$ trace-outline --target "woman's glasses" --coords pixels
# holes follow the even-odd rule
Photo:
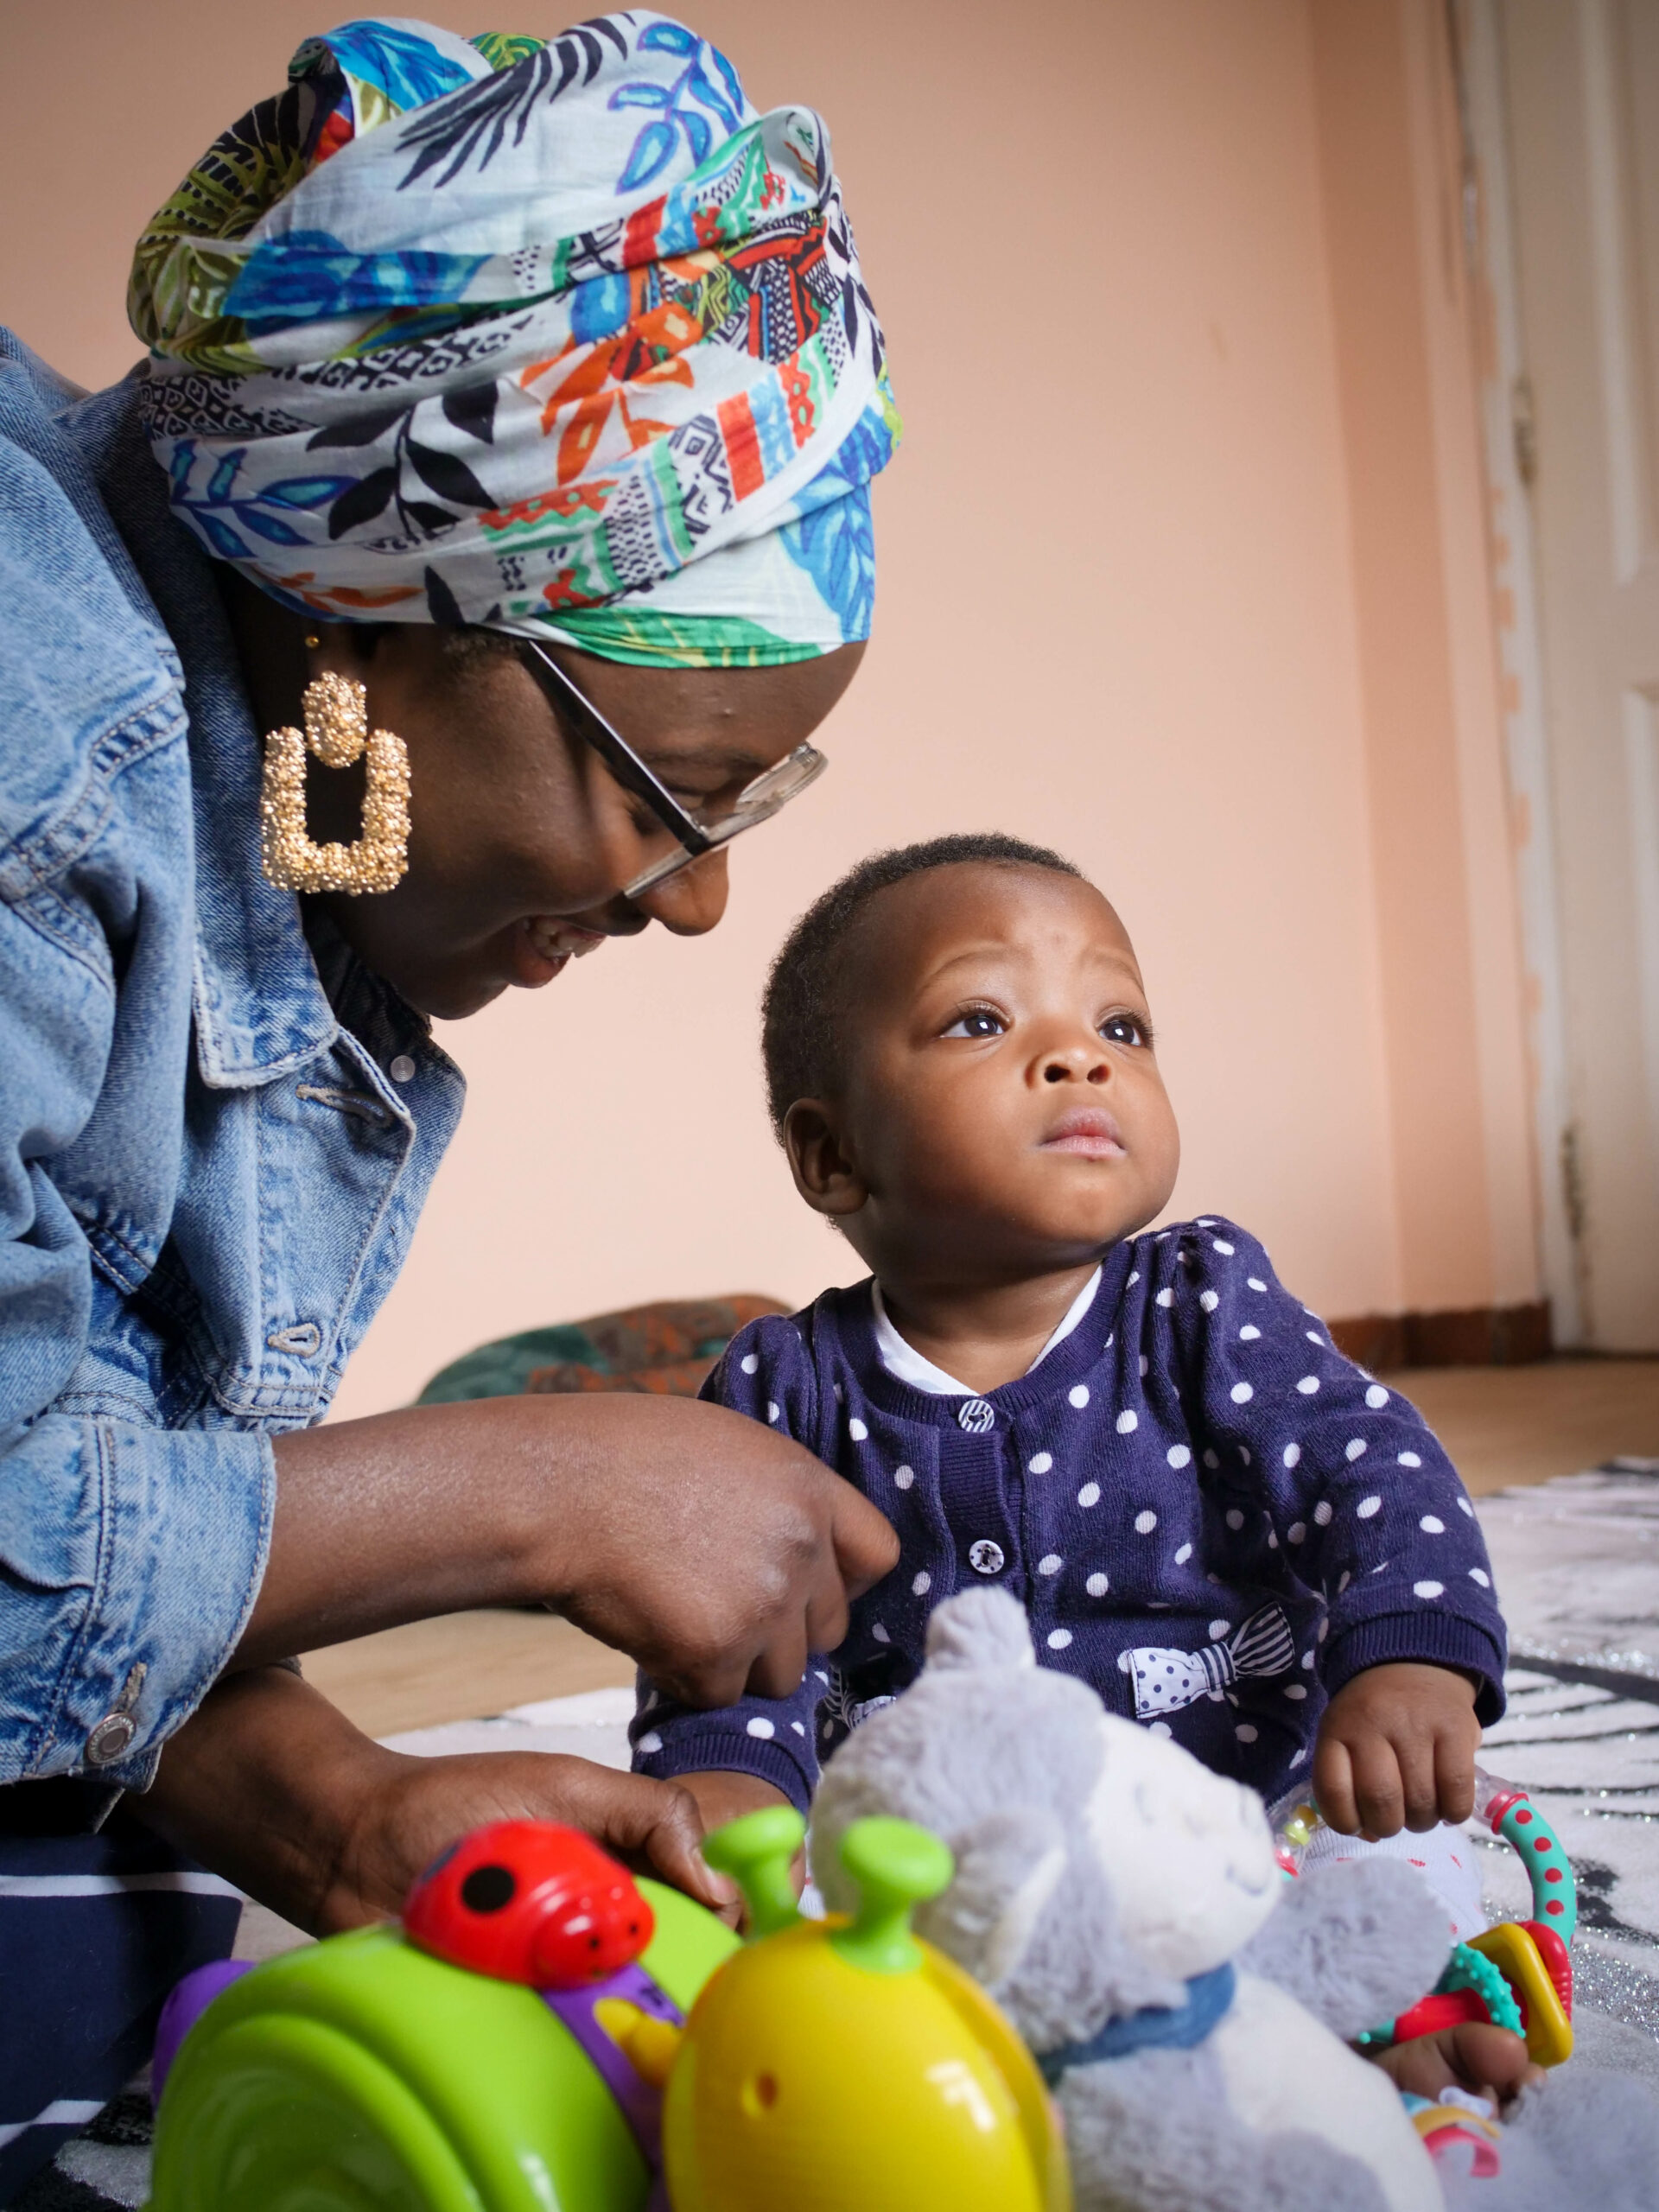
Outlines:
[[[770,818],[814,781],[829,765],[826,756],[806,742],[745,785],[728,811],[716,813],[685,810],[614,729],[545,648],[532,639],[517,640],[527,666],[557,710],[569,711],[583,737],[620,785],[646,806],[681,847],[650,866],[624,887],[623,896],[636,899],[732,839]]]

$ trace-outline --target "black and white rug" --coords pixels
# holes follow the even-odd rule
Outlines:
[[[1487,1736],[1481,1759],[1488,1770],[1524,1784],[1560,1835],[1573,1863],[1581,1911],[1574,1953],[1579,2041],[1585,2056],[1659,2081],[1659,1461],[1625,1459],[1591,1471],[1478,1502],[1511,1637],[1508,1714]],[[1527,1901],[1526,1878],[1509,1847],[1487,1838],[1488,1908],[1494,1916],[1519,1916]]]
[[[1478,1503],[1512,1639],[1507,1717],[1486,1736],[1482,1764],[1528,1789],[1571,1854],[1580,1891],[1580,1926],[1574,1945],[1576,2061],[1644,2076],[1659,2088],[1659,1460],[1620,1459],[1588,1472],[1488,1497]],[[570,1752],[626,1769],[632,1692],[619,1688],[527,1705],[498,1716],[390,1738],[395,1749],[434,1755],[505,1748]],[[111,2107],[13,2202],[12,2212],[91,2212],[142,2204],[148,2190],[149,2116],[147,2101],[130,2095]],[[1522,1870],[1507,1844],[1484,1837],[1486,1904],[1492,1918],[1526,1916],[1529,1895]],[[260,1957],[304,1939],[258,1908],[249,1908],[237,1955]]]

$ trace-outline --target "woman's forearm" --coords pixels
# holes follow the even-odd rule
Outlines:
[[[303,1928],[319,1929],[323,1902],[334,1885],[370,1776],[395,1758],[365,1737],[316,1690],[289,1670],[262,1666],[223,1679],[166,1746],[151,1789],[126,1802],[132,1810],[173,1843]]]
[[[800,1447],[755,1422],[700,1402],[623,1395],[507,1398],[418,1408],[291,1433],[276,1440],[277,1499],[268,1566],[235,1663],[248,1667],[410,1620],[486,1604],[545,1603],[636,1659],[696,1704],[731,1702],[749,1681],[763,1694],[786,1695],[798,1682],[809,1649],[834,1649],[844,1633],[848,1600],[889,1570],[898,1549],[890,1527],[874,1507]]]
[[[533,1401],[504,1400],[405,1410],[296,1432],[276,1439],[276,1501],[267,1569],[238,1657],[254,1665],[421,1618],[483,1605],[537,1602],[556,1594],[556,1529],[579,1440],[559,1405],[526,1419],[521,1410]]]

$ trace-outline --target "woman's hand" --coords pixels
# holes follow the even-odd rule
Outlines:
[[[555,1820],[583,1828],[618,1857],[728,1915],[738,1898],[735,1886],[702,1860],[702,1826],[695,1799],[686,1789],[566,1757],[512,1751],[417,1759],[389,1751],[365,1737],[313,1688],[286,1670],[260,1668],[225,1679],[165,1748],[153,1789],[125,1802],[140,1818],[288,1920],[319,1936],[399,1914],[412,1882],[443,1848],[474,1827],[505,1817]]]
[[[736,1909],[730,1885],[702,1862],[699,1848],[703,1829],[695,1800],[682,1789],[568,1756],[515,1751],[413,1758],[381,1751],[378,1760],[364,1762],[356,1812],[314,1918],[317,1933],[333,1932],[399,1912],[413,1880],[448,1843],[484,1821],[504,1818],[555,1821],[583,1829],[618,1858],[721,1912]]]
[[[717,1770],[692,1771],[677,1777],[677,1786],[689,1793],[697,1806],[702,1834],[709,1834],[750,1812],[787,1805],[791,1802],[783,1791],[763,1779],[736,1771]],[[747,1926],[747,1910],[740,1896],[719,1914],[732,1928],[742,1930]],[[791,1862],[791,1875],[798,1897],[804,1887],[807,1869],[804,1845]]]
[[[543,1603],[637,1660],[674,1698],[705,1707],[790,1694],[800,1681],[810,1649],[834,1649],[845,1636],[849,1603],[893,1568],[898,1540],[880,1512],[799,1446],[743,1417],[702,1402],[620,1394],[514,1397],[425,1408],[291,1433],[275,1440],[278,1492],[269,1565],[236,1664],[257,1664],[416,1618],[490,1604]]]

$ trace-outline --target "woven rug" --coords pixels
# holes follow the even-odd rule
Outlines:
[[[1578,2063],[1641,2075],[1659,2087],[1659,1461],[1628,1459],[1542,1485],[1497,1494],[1478,1502],[1512,1637],[1508,1715],[1487,1737],[1481,1759],[1489,1770],[1525,1785],[1571,1853],[1579,1885],[1580,1918],[1574,1954]],[[497,1716],[388,1738],[398,1751],[434,1755],[506,1748],[572,1753],[626,1769],[632,1692],[616,1688],[526,1705]],[[143,2204],[148,2182],[149,2105],[136,2095],[118,2101],[13,2202],[12,2212],[92,2212]],[[1486,1907],[1493,1918],[1525,1916],[1529,1891],[1509,1846],[1484,1837]],[[237,1955],[263,1957],[305,1939],[264,1911],[248,1909]]]
[[[1508,1713],[1487,1736],[1481,1757],[1487,1770],[1523,1784],[1566,1845],[1578,1881],[1580,1916],[1574,1956],[1580,2044],[1586,2056],[1659,2081],[1659,1460],[1620,1459],[1588,1472],[1478,1502],[1511,1637]],[[1494,1917],[1521,1916],[1529,1891],[1517,1859],[1504,1844],[1486,1838],[1488,1910]]]

